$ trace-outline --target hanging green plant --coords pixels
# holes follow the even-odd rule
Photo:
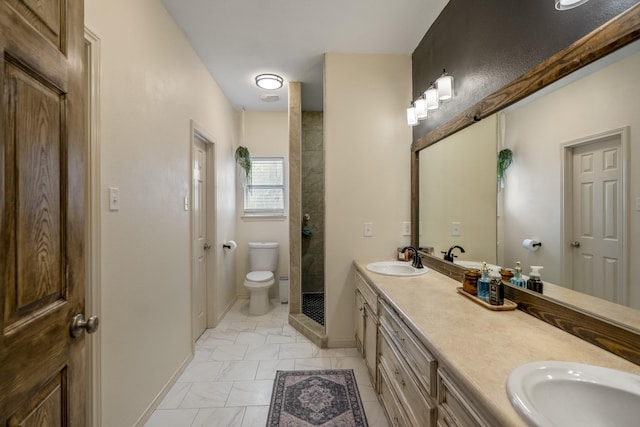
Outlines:
[[[235,159],[238,165],[243,169],[247,183],[250,183],[251,179],[251,170],[252,166],[251,162],[250,153],[247,147],[239,146],[235,152]]]
[[[498,183],[502,184],[507,168],[511,165],[513,158],[513,152],[507,148],[502,150],[498,153],[497,166],[497,173]]]

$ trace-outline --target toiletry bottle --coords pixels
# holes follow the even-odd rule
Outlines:
[[[522,288],[526,288],[527,286],[526,282],[525,281],[522,277],[522,271],[519,260],[516,264],[514,277],[510,279],[510,283],[514,285]]]
[[[543,268],[542,266],[531,266],[532,271],[531,271],[529,279],[527,282],[527,289],[534,291],[534,292],[543,293],[543,283],[540,278],[540,274],[539,270]]]
[[[483,266],[481,272],[481,276],[477,282],[477,297],[488,303],[489,300],[489,288],[490,282],[489,271],[487,267],[486,262],[483,262]]]
[[[504,290],[503,286],[502,279],[499,273],[492,271],[490,275],[491,281],[490,279],[489,299],[489,303],[495,306],[499,306],[504,304]]]

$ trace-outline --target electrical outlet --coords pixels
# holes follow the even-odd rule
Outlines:
[[[461,236],[462,228],[461,223],[459,222],[452,222],[451,229],[451,236]]]
[[[409,221],[404,221],[402,224],[402,228],[403,236],[410,236],[411,234],[411,222]]]
[[[363,233],[364,237],[372,237],[373,235],[373,224],[371,223],[364,223],[363,229]]]

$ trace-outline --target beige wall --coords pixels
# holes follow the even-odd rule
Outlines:
[[[420,152],[420,213],[421,223],[420,246],[433,246],[436,256],[442,257],[441,252],[446,251],[453,245],[462,246],[465,250],[464,255],[457,250],[453,253],[461,260],[496,263],[496,140],[497,136],[496,115],[492,115],[473,125]],[[452,225],[454,221],[460,223],[461,232],[459,236],[452,236]]]
[[[411,97],[411,59],[409,55],[357,55],[330,53],[325,55],[325,112],[326,254],[325,286],[326,290],[326,328],[330,346],[354,345],[353,313],[354,307],[353,260],[374,257],[390,258],[394,256],[396,248],[409,243],[409,237],[402,237],[402,222],[410,219],[410,160],[411,128],[407,126],[405,110]],[[374,237],[363,237],[364,222],[373,222]]]
[[[158,0],[94,0],[86,2],[86,26],[101,39],[101,162],[102,232],[101,323],[102,426],[132,426],[191,353],[190,274],[190,212],[183,210],[183,198],[190,192],[190,121],[194,120],[215,140],[216,205],[215,280],[219,287],[219,305],[224,308],[235,296],[235,267],[233,257],[225,257],[220,249],[223,240],[235,237],[235,164],[232,156],[239,132],[239,117]],[[111,186],[120,188],[121,209],[117,212],[108,212],[107,188]]]
[[[239,184],[237,191],[237,207],[236,224],[238,248],[236,254],[237,260],[236,289],[238,296],[245,297],[249,295],[243,284],[244,278],[249,271],[248,260],[248,242],[273,241],[280,243],[278,270],[275,277],[288,275],[289,257],[289,217],[274,219],[243,218],[243,197],[242,188]],[[244,112],[244,144],[249,150],[252,157],[284,157],[286,174],[285,179],[288,183],[289,154],[288,143],[288,112]],[[278,280],[270,290],[271,297],[278,295]]]
[[[504,193],[504,249],[506,265],[512,265],[519,259],[525,266],[543,265],[542,278],[553,283],[561,283],[561,171],[561,148],[562,144],[623,127],[630,126],[629,172],[628,177],[630,202],[627,206],[629,255],[629,299],[632,307],[640,309],[640,288],[636,279],[640,274],[640,264],[632,261],[640,258],[640,214],[634,207],[635,199],[640,196],[640,116],[638,112],[637,103],[640,98],[640,82],[637,77],[637,72],[640,68],[640,52],[506,114],[506,134],[505,145],[514,151],[514,161],[507,173],[506,185]],[[544,251],[530,252],[521,247],[523,238],[536,238],[543,242]],[[524,273],[528,274],[530,269],[524,268]]]

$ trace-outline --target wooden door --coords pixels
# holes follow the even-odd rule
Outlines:
[[[617,303],[624,303],[625,287],[623,281],[623,203],[623,162],[620,135],[601,141],[576,147],[573,151],[573,277],[574,289]]]
[[[193,156],[192,211],[193,233],[193,257],[192,310],[193,341],[197,340],[207,327],[207,254],[210,248],[207,237],[207,143],[196,134],[194,139]]]
[[[85,264],[84,260],[85,170],[83,54],[83,0],[0,0],[0,89],[1,93],[0,162],[0,327],[0,426],[85,426],[85,403],[84,333],[74,339],[69,332],[73,316],[84,311]]]

